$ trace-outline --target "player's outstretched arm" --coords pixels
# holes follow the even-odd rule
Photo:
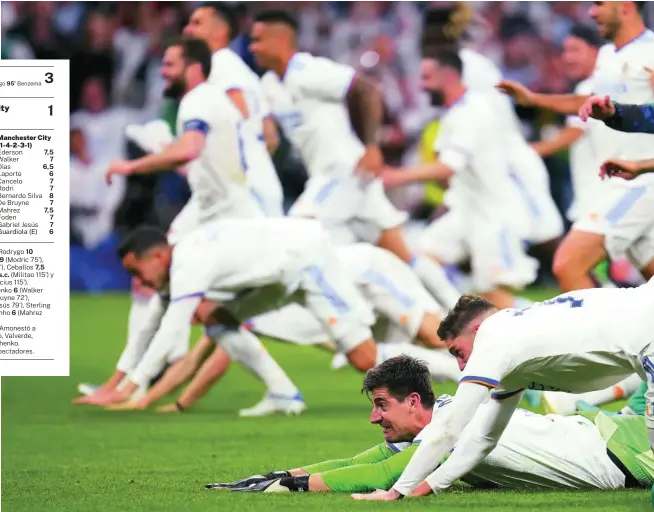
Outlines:
[[[460,434],[472,419],[479,407],[488,398],[489,388],[483,385],[471,382],[461,382],[450,408],[435,416],[432,421],[424,430],[420,444],[400,478],[388,492],[365,495],[353,495],[355,499],[387,501],[400,499],[410,494],[440,463],[443,458],[454,446]]]
[[[578,140],[583,135],[584,131],[576,126],[567,126],[560,130],[553,139],[539,141],[532,144],[533,149],[543,158],[547,157],[564,150],[568,148]]]
[[[442,181],[449,180],[454,173],[452,169],[441,162],[436,161],[434,162],[429,162],[413,167],[394,169],[387,168],[381,175],[385,187],[390,188],[401,186],[416,182]]]
[[[200,296],[187,296],[176,300],[172,300],[162,318],[160,327],[139,363],[129,374],[127,383],[119,394],[101,405],[108,405],[125,401],[140,387],[144,387],[152,380],[165,364],[167,355],[170,349],[178,339],[188,339],[190,332],[190,326],[193,315],[201,300]]]
[[[654,172],[654,159],[634,161],[615,159],[609,159],[602,164],[600,168],[600,176],[603,180],[608,177],[616,177],[628,180],[634,179],[642,174],[650,173]]]
[[[621,104],[613,101],[615,113],[604,120],[605,125],[610,128],[619,131],[631,133],[643,133],[654,134],[654,104],[634,105],[636,104]]]
[[[588,95],[566,94],[560,95],[535,93],[518,82],[510,81],[502,81],[496,86],[499,90],[510,96],[520,105],[545,109],[550,110],[566,115],[576,115],[581,107],[589,97]]]
[[[360,464],[304,476],[289,476],[271,480],[263,481],[243,487],[233,489],[234,492],[262,492],[266,493],[297,492],[368,492],[380,489],[388,489],[399,477],[410,459],[416,447],[412,447],[387,459],[376,463]]]
[[[395,453],[385,441],[352,457],[330,460],[289,470],[271,472],[264,475],[257,475],[233,482],[208,484],[204,487],[211,489],[229,489],[241,487],[247,487],[251,484],[288,477],[315,475],[343,468],[353,467],[359,465],[366,465],[378,463],[392,457]]]
[[[118,385],[129,372],[134,370],[144,355],[149,345],[159,328],[162,319],[167,307],[167,302],[163,301],[160,296],[155,294],[150,300],[145,313],[145,317],[138,331],[134,332],[127,340],[126,344],[117,363],[115,372],[109,380],[93,395],[76,399],[73,403],[84,403],[94,405],[101,405],[114,402],[121,393],[117,389]]]
[[[493,395],[493,399],[473,420],[472,430],[457,444],[451,456],[422,483],[412,495],[423,495],[439,492],[447,488],[475,468],[496,446],[501,436],[509,422],[523,395],[523,390]]]

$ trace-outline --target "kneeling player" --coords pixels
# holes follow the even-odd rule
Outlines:
[[[375,339],[390,341],[377,346],[377,357],[380,361],[402,353],[409,353],[426,361],[432,376],[435,380],[458,380],[460,373],[456,362],[446,350],[436,334],[443,309],[426,291],[411,269],[392,253],[371,245],[363,243],[335,249],[335,253],[360,291],[378,316]],[[290,304],[282,308],[256,317],[245,323],[254,333],[302,345],[311,344],[318,345],[330,341],[330,334],[315,315],[308,309],[297,304]],[[195,404],[225,372],[227,367],[222,347],[218,346],[203,365],[177,402],[160,408],[162,412],[183,411]],[[166,378],[146,395],[145,400],[150,403],[172,392],[176,386],[192,375],[200,364],[197,351],[208,351],[209,345],[195,347],[187,357],[187,371],[178,378],[168,380],[169,387],[165,387]],[[241,410],[241,416],[261,416],[276,408],[277,399],[272,393],[253,408]],[[416,339],[435,350],[407,345]]]
[[[161,353],[180,336],[188,335],[188,326],[194,315],[205,325],[207,333],[218,341],[226,333],[219,311],[226,310],[240,322],[293,302],[303,303],[317,316],[353,366],[365,372],[381,361],[370,328],[374,320],[372,310],[343,269],[319,223],[311,220],[281,218],[283,219],[219,220],[201,227],[172,248],[164,234],[152,228],[141,228],[132,233],[121,247],[121,258],[126,268],[148,285],[158,290],[169,290],[170,304],[161,318],[160,326],[142,361],[130,376],[125,392],[133,392],[139,382],[149,379]],[[230,325],[227,332],[238,329],[238,325]],[[408,344],[406,352],[410,353],[412,346]]]
[[[507,434],[477,468],[462,478],[464,482],[479,488],[498,487],[521,489],[617,489],[628,487],[645,487],[651,485],[654,479],[644,417],[610,417],[600,413],[586,416],[544,416],[517,409],[509,421]],[[362,387],[374,403],[369,421],[382,427],[385,441],[353,457],[333,460],[285,471],[276,471],[263,475],[256,475],[236,482],[208,484],[206,488],[253,492],[325,491],[330,492],[369,492],[378,489],[389,489],[401,475],[422,437],[421,433],[432,421],[453,407],[451,397],[444,395],[435,399],[426,365],[408,356],[399,356],[388,360],[367,372]],[[483,427],[483,415],[478,415],[458,443],[462,443]]]

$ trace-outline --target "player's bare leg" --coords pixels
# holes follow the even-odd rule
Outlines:
[[[448,309],[454,306],[461,295],[449,280],[443,268],[435,261],[424,255],[411,253],[407,245],[400,225],[381,232],[378,242],[379,246],[393,253],[410,266],[423,283],[429,292],[443,304]]]
[[[573,229],[565,236],[554,257],[553,272],[559,283],[560,288],[564,292],[597,287],[598,285],[592,277],[592,271],[597,264],[606,259],[607,255],[604,245],[605,236],[599,234],[581,231]]]
[[[170,394],[186,381],[192,377],[200,366],[207,354],[214,346],[214,342],[207,336],[203,334],[194,346],[183,358],[176,362],[167,370],[162,378],[153,386],[148,391],[143,400],[146,407],[153,403]]]
[[[652,260],[640,270],[645,279],[648,280],[654,277],[654,260]]]

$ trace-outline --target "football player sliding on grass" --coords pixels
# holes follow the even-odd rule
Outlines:
[[[608,416],[598,411],[571,416],[539,415],[518,409],[514,413],[496,448],[471,472],[461,480],[477,488],[582,489],[617,489],[631,487],[650,487],[654,481],[654,466],[646,462],[652,458],[643,416]],[[383,442],[353,457],[328,461],[284,471],[275,471],[228,483],[208,483],[205,488],[238,492],[285,492],[302,491],[363,493],[389,489],[401,475],[421,440],[421,433],[435,417],[451,407],[451,397],[444,395],[436,399],[432,389],[429,371],[425,364],[408,356],[402,355],[387,360],[366,373],[362,387],[374,404],[369,421],[382,427]],[[483,415],[478,414],[458,442],[464,442],[479,430],[479,421]],[[353,494],[355,500],[363,495]]]

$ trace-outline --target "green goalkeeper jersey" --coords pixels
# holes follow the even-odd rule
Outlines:
[[[173,136],[177,136],[176,130],[177,126],[177,115],[179,108],[179,102],[175,100],[168,99],[164,103],[161,114],[161,119],[168,123],[170,127]]]
[[[625,487],[626,483],[637,481],[638,486],[649,487],[654,483],[654,460],[649,445],[644,416],[609,416],[595,412],[566,417],[553,415],[543,416],[519,409],[514,414],[496,448],[462,480],[476,487],[499,487],[533,489],[616,489]],[[376,489],[389,489],[400,477],[418,445],[408,443],[382,443],[354,457],[329,461],[304,467],[309,474],[321,473],[324,483],[334,492],[370,492]],[[621,469],[607,452],[607,448],[621,464]],[[624,468],[634,477],[626,479]],[[458,442],[461,447],[466,433]]]

